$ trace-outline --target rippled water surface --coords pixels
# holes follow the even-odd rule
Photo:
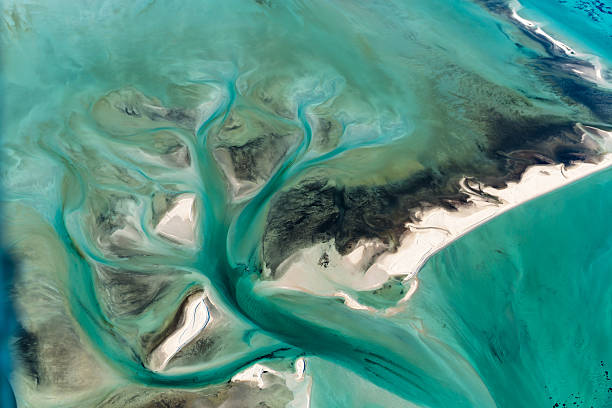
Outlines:
[[[4,372],[19,407],[524,407],[563,406],[604,407],[612,405],[611,365],[612,295],[612,171],[601,164],[612,149],[612,3],[605,1],[522,0],[332,1],[229,0],[225,1],[4,0],[2,4],[1,61],[2,242],[14,264],[4,263],[5,289],[15,312],[6,319],[7,330],[14,326]],[[533,165],[547,166],[539,176],[597,163],[602,171],[512,209],[440,249],[423,240],[422,270],[401,262],[387,269],[385,259],[405,249],[427,210],[467,215],[480,202],[504,205],[494,193],[520,182]],[[536,189],[549,190],[544,180]]]

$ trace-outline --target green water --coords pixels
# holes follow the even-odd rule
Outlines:
[[[495,188],[517,180],[529,165],[594,160],[609,146],[583,141],[575,123],[612,129],[609,91],[568,69],[587,62],[561,55],[511,20],[503,2],[450,0],[349,2],[255,1],[6,1],[1,5],[3,241],[19,266],[10,292],[20,329],[14,335],[12,384],[19,407],[160,407],[306,406],[298,387],[307,383],[311,407],[535,407],[558,404],[606,407],[612,395],[606,373],[610,359],[610,276],[612,192],[609,170],[527,203],[473,231],[433,257],[419,274],[419,287],[402,313],[391,315],[350,309],[339,299],[271,286],[280,277],[279,266],[296,252],[327,241],[345,255],[361,240],[378,240],[387,252],[395,251],[408,223],[421,210],[434,207],[462,209],[469,198],[458,186],[464,176]],[[161,369],[154,369],[151,357],[178,324],[187,298],[204,292],[211,321]],[[276,376],[264,387],[229,379],[256,362],[292,376],[298,357],[306,360],[305,380]],[[193,227],[182,241],[164,235],[164,217],[184,197],[193,197]],[[567,38],[608,62],[609,39],[569,31]],[[525,3],[525,16],[549,15],[556,36],[571,21]],[[360,294],[371,305],[394,307],[399,296],[374,291]],[[396,282],[393,290],[404,293],[405,284]]]

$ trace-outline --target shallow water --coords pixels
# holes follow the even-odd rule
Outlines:
[[[591,50],[595,54],[610,61],[612,57],[610,49],[610,40],[612,36],[612,7],[609,3],[598,1],[573,0],[569,1],[544,1],[524,0],[520,3],[525,7],[522,14],[527,18],[538,21],[548,29],[553,36],[560,35],[570,44],[575,44],[576,47]]]
[[[2,38],[2,163],[4,244],[18,264],[11,291],[19,327],[10,346],[16,363],[11,379],[19,407],[215,406],[335,406],[514,407],[576,402],[582,406],[606,406],[611,397],[606,371],[609,363],[610,259],[612,243],[606,227],[612,204],[609,169],[524,205],[471,232],[431,258],[419,273],[416,293],[392,314],[415,280],[399,276],[372,286],[355,284],[378,255],[396,250],[410,223],[426,208],[469,208],[469,196],[458,184],[463,178],[500,189],[535,164],[597,162],[612,146],[580,131],[576,124],[612,129],[609,64],[612,60],[607,5],[586,14],[579,4],[524,1],[519,13],[580,53],[570,56],[511,17],[512,4],[496,1],[275,2],[271,1],[111,1],[79,3],[58,1],[4,1]],[[354,310],[339,296],[288,289],[281,280],[299,255],[317,283],[356,297],[367,310]],[[373,243],[371,258],[346,272],[336,260],[353,253],[365,242]],[[256,363],[266,365],[268,372],[249,382],[235,375]],[[581,74],[599,68],[600,80]],[[353,277],[350,285],[338,278],[343,273]]]

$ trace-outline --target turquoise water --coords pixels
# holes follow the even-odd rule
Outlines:
[[[610,278],[612,246],[607,220],[612,208],[612,171],[608,170],[517,208],[501,216],[456,242],[432,259],[421,273],[423,284],[415,296],[411,314],[429,323],[428,335],[457,346],[462,357],[473,364],[498,406],[551,406],[555,403],[580,406],[608,406],[611,402],[609,371],[612,352],[610,348],[611,286]]]
[[[519,179],[529,165],[597,161],[609,145],[583,137],[575,123],[612,130],[611,91],[570,71],[589,62],[561,55],[511,19],[505,2],[456,0],[347,2],[257,1],[6,1],[2,5],[2,228],[4,244],[18,266],[10,288],[17,326],[9,348],[15,364],[10,380],[19,407],[291,406],[332,407],[499,407],[571,405],[603,407],[610,403],[610,272],[611,238],[607,227],[612,205],[610,169],[523,205],[474,230],[431,258],[419,273],[419,287],[399,314],[349,309],[338,297],[288,289],[279,284],[285,267],[302,251],[323,244],[346,256],[363,241],[376,241],[383,252],[393,252],[420,210],[438,207],[461,210],[470,204],[460,179],[500,188]],[[583,2],[523,2],[522,16],[539,21],[545,30],[581,52],[601,56],[607,78],[611,44],[608,6],[597,1],[597,15],[586,13]],[[409,287],[400,279],[368,291],[337,287],[380,309],[394,307]],[[254,363],[268,366],[262,385],[233,377]],[[200,295],[207,321],[189,320],[188,305]],[[164,346],[183,325],[194,333],[174,336],[181,346],[164,360]],[[310,263],[335,270],[328,253]],[[304,379],[294,375],[298,361],[305,361]]]
[[[562,35],[567,42],[579,48],[592,50],[594,54],[610,61],[612,57],[610,49],[610,43],[612,39],[612,5],[603,1],[568,0],[546,1],[522,0],[521,4],[525,7],[521,13],[524,17],[536,21],[554,36]]]

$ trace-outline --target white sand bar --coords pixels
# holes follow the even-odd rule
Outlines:
[[[484,187],[484,192],[498,198],[498,202],[490,200],[464,189],[466,193],[471,195],[469,206],[463,207],[456,211],[451,211],[441,208],[431,209],[419,215],[420,221],[416,223],[406,223],[407,232],[403,238],[399,249],[394,253],[386,253],[378,258],[371,268],[384,270],[389,276],[405,276],[407,280],[414,276],[426,261],[434,254],[461,236],[487,221],[525,202],[571,183],[584,177],[612,166],[612,154],[602,155],[601,161],[597,163],[578,162],[568,167],[561,164],[553,165],[539,165],[528,168],[519,182],[510,182],[506,188],[500,189]],[[611,149],[612,132],[606,132],[594,128],[578,125],[581,130],[597,138],[604,149]]]
[[[183,311],[179,327],[168,337],[152,352],[149,364],[150,369],[157,372],[163,370],[171,359],[186,345],[194,339],[208,324],[211,318],[209,310],[205,302],[205,296],[204,292],[200,292],[189,297]]]

